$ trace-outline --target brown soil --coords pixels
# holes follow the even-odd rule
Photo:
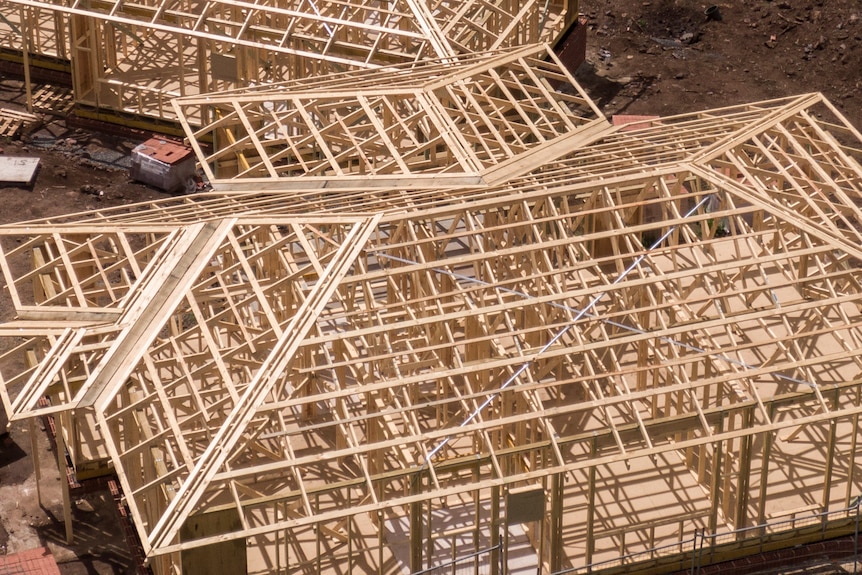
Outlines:
[[[708,20],[704,12],[710,4],[681,0],[582,0],[581,7],[589,19],[588,62],[577,74],[608,114],[620,113],[669,115],[811,92],[823,92],[857,128],[862,126],[862,4],[855,0],[757,0],[717,4],[721,20]],[[611,55],[609,59],[602,57],[602,49]]]
[[[817,91],[822,91],[857,128],[862,126],[862,5],[856,0],[758,0],[718,4],[722,20],[707,20],[704,11],[709,5],[683,0],[582,0],[581,7],[589,20],[588,59],[576,76],[608,115],[620,113],[667,115]],[[41,502],[36,498],[33,471],[33,450],[26,423],[14,423],[8,435],[0,436],[0,554],[47,544],[57,556],[64,574],[90,573],[114,574],[135,572],[109,495],[104,489],[73,495],[76,537],[72,545],[64,542],[60,478],[47,436],[37,427],[36,448],[43,472]],[[23,140],[0,142],[3,154],[41,157],[41,169],[33,188],[0,187],[0,223],[9,223],[166,197],[164,193],[130,181],[127,170],[130,150],[146,137],[118,139],[68,128],[62,118],[46,117],[46,124]],[[23,95],[20,79],[0,78],[0,106],[22,109]],[[5,298],[0,298],[0,321],[11,319],[13,312]]]

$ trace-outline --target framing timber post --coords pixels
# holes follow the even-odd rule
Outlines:
[[[741,444],[740,448],[739,467],[739,473],[737,481],[736,496],[736,507],[734,515],[734,528],[739,530],[747,526],[747,511],[749,496],[749,491],[752,456],[752,442],[753,436],[749,434],[740,438]],[[754,417],[754,406],[744,409],[742,416],[744,429],[750,427]],[[743,538],[742,533],[739,532],[738,539]]]
[[[595,546],[594,537],[595,504],[596,498],[596,466],[590,465],[588,473],[588,503],[586,525],[585,564],[591,565]],[[597,452],[597,434],[594,433],[590,446],[590,458],[595,459]]]
[[[758,512],[757,521],[758,525],[763,525],[766,521],[766,503],[768,483],[769,465],[775,434],[774,432],[765,432],[763,436],[764,439],[761,458],[762,464],[760,475],[760,489],[758,499]],[[773,421],[775,409],[774,404],[770,404],[768,409],[769,419]]]
[[[33,113],[33,106],[32,89],[30,73],[30,41],[29,37],[31,28],[29,24],[29,9],[21,7],[20,12],[22,43],[22,61],[23,65],[26,100],[27,111]]]
[[[55,427],[56,447],[56,451],[63,501],[63,508],[65,527],[66,544],[72,544],[74,539],[72,520],[72,515],[70,489],[68,478],[65,471],[67,468],[65,439],[62,431],[67,427],[62,420],[65,414],[58,414]]]
[[[410,555],[410,570],[414,573],[423,570],[423,546],[424,542],[422,526],[422,502],[416,501],[410,504],[410,531],[409,535]],[[411,479],[411,495],[418,495],[422,490],[422,475],[420,470],[415,473]]]
[[[501,492],[500,487],[495,485],[491,489],[491,571],[491,575],[500,575],[501,553],[500,547],[501,543],[500,530],[501,523],[500,518],[500,506]]]
[[[550,550],[549,571],[554,574],[562,569],[563,545],[562,529],[563,525],[564,493],[564,478],[563,473],[557,473],[552,476],[551,485],[551,491],[550,495],[551,499],[550,528],[548,536]]]
[[[35,425],[35,418],[31,418],[28,420],[31,443],[31,450],[34,467],[34,472],[37,495],[37,501],[40,505],[42,504],[41,491],[41,472],[38,442]]]
[[[824,475],[824,484],[821,505],[821,509],[824,513],[828,511],[830,502],[832,477],[834,468],[834,454],[837,436],[837,422],[834,418],[829,421],[829,430],[828,443],[826,451],[826,465]],[[836,390],[834,398],[834,405],[839,405],[839,392]]]
[[[542,515],[538,522],[538,529],[539,529],[537,545],[537,575],[541,575],[542,574],[545,561],[545,552],[547,548],[546,539],[548,535],[548,530],[547,523],[548,519],[543,509]],[[548,477],[546,476],[542,478],[543,505],[546,505],[546,497],[548,486]]]
[[[854,414],[852,421],[852,430],[851,443],[849,456],[847,464],[848,466],[848,475],[844,506],[849,508],[853,497],[853,491],[855,483],[855,476],[856,458],[859,427],[859,414]],[[860,394],[861,390],[857,387],[855,402],[857,406],[860,404]]]
[[[720,476],[722,465],[723,440],[719,440],[714,443],[714,452],[710,480],[710,492],[711,506],[708,526],[711,536],[717,532],[718,517],[721,496],[720,489],[721,484]],[[720,409],[716,425],[716,434],[722,434],[724,425],[724,417],[723,410]]]

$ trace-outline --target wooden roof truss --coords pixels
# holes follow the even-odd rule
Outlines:
[[[153,31],[158,31],[284,53],[314,59],[353,65],[364,62],[368,64],[421,59],[553,40],[578,15],[569,1],[558,0],[547,2],[531,0],[526,2],[469,0],[465,2],[438,0],[427,5],[409,0],[351,0],[338,2],[330,0],[268,0],[261,2],[214,0],[204,3],[185,0],[74,0],[58,3],[36,0],[7,0],[6,4],[59,13],[97,18],[107,23]]]
[[[455,56],[470,51],[480,51],[553,41],[577,18],[577,2],[566,0],[513,2],[509,0],[489,2],[483,0],[419,2],[412,0],[276,0],[256,1],[216,0],[205,2],[185,0],[71,0],[65,3],[40,0],[7,0],[0,4],[0,42],[3,46],[69,62],[72,70],[76,102],[91,106],[175,121],[171,98],[331,73]]]
[[[221,190],[306,188],[320,186],[378,186],[387,182],[404,186],[487,183],[573,148],[609,125],[547,46],[529,46],[521,49],[494,52],[332,76],[319,81],[295,81],[264,88],[176,99],[174,105],[210,181]],[[188,118],[211,118],[204,126],[196,129]]]
[[[3,270],[20,317],[0,330],[15,341],[2,358],[2,397],[14,419],[57,410],[93,411],[121,480],[146,551],[153,559],[232,539],[250,541],[266,567],[290,564],[318,574],[356,566],[381,574],[430,567],[457,553],[495,547],[505,516],[500,492],[539,485],[548,509],[544,531],[527,533],[550,572],[617,553],[621,533],[644,533],[644,546],[680,539],[687,529],[761,524],[801,495],[826,507],[845,504],[861,487],[853,469],[856,422],[862,410],[862,309],[860,213],[862,138],[819,94],[657,120],[644,129],[613,130],[583,150],[493,188],[375,189],[352,192],[216,193],[1,228]],[[824,483],[820,466],[811,482],[776,474],[783,457],[800,457],[792,440],[802,433],[822,438],[829,479]],[[677,481],[678,509],[637,505],[647,481]],[[181,532],[189,518],[223,512],[238,518],[234,525],[195,538]],[[16,276],[14,260],[33,257],[30,271]],[[17,369],[26,354],[36,357],[29,368]],[[563,523],[563,515],[594,519]]]

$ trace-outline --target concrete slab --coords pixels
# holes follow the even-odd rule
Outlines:
[[[0,183],[11,184],[20,184],[28,186],[34,183],[40,163],[40,158],[32,157],[18,157],[0,156]]]

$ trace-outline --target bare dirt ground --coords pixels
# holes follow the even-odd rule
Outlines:
[[[588,60],[593,64],[584,66],[578,75],[607,113],[647,114],[668,115],[818,91],[824,93],[857,128],[862,127],[862,4],[857,0],[753,0],[716,4],[721,20],[708,20],[704,12],[711,4],[688,0],[582,0],[581,9],[589,19]]]
[[[716,5],[722,20],[708,20],[704,14],[709,4],[684,0],[580,0],[589,27],[588,59],[576,76],[608,116],[620,113],[670,115],[821,90],[857,128],[862,128],[862,3],[858,0],[749,0]],[[14,423],[6,436],[0,436],[0,555],[47,544],[59,561],[64,575],[135,573],[130,554],[125,546],[110,494],[102,488],[74,494],[75,538],[72,544],[65,543],[59,473],[48,437],[37,424],[35,448],[43,473],[41,499],[36,497],[31,438],[26,423]],[[130,150],[148,135],[119,139],[69,128],[62,118],[46,115],[44,126],[23,139],[0,140],[3,155],[40,156],[41,169],[33,189],[10,186],[0,188],[0,224],[141,201],[168,195],[129,180],[128,170]],[[0,106],[24,109],[21,79],[0,77]],[[8,302],[0,297],[0,322],[13,316]]]

